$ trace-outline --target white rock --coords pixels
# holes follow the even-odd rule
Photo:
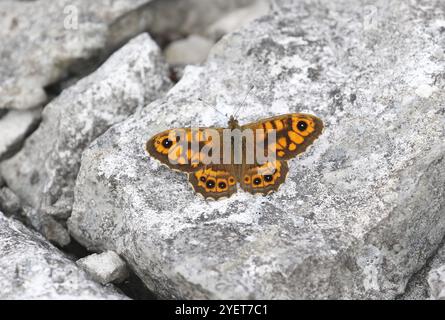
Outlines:
[[[44,300],[65,299],[108,299],[127,299],[129,298],[119,293],[111,286],[103,286],[90,279],[87,274],[55,247],[49,243],[40,235],[28,229],[16,220],[6,218],[0,211],[0,300],[19,300],[40,299]]]
[[[0,159],[8,155],[12,152],[16,150],[18,146],[22,143],[24,138],[29,131],[36,125],[40,118],[41,108],[35,108],[37,109],[23,111],[13,110],[9,111],[7,114],[0,118]]]
[[[431,294],[431,298],[437,300],[445,300],[445,265],[441,266],[441,267],[431,270],[428,276],[428,283],[430,287]]]
[[[192,35],[184,39],[178,40],[171,43],[165,50],[165,55],[167,63],[174,65],[178,65],[199,64],[205,61],[207,57],[209,52],[213,45],[213,42],[206,38],[202,37],[198,35]]]
[[[100,283],[105,284],[113,282],[117,283],[121,282],[127,278],[129,274],[126,264],[115,252],[111,251],[107,251],[99,254],[93,254],[81,259],[76,262],[78,266],[85,270],[85,271],[91,275],[94,280]]]

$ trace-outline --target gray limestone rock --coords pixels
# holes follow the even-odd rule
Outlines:
[[[97,1],[81,0],[60,0],[14,1],[0,1],[0,96],[0,108],[26,109],[41,105],[48,99],[45,88],[67,77],[88,72],[89,66],[136,35],[147,30],[159,38],[168,34],[184,35],[203,30],[214,21],[231,11],[240,7],[251,4],[253,0],[133,0],[101,0]]]
[[[31,110],[12,110],[8,112],[2,117],[0,117],[0,161],[6,157],[11,155],[20,148],[27,134],[37,126],[41,113],[41,108],[36,108]]]
[[[5,186],[0,189],[0,211],[3,212],[7,217],[12,215],[19,220],[31,225],[35,229],[45,235],[48,240],[55,242],[62,246],[69,244],[70,240],[70,236],[64,225],[63,225],[51,216],[47,215],[39,215],[37,210],[22,202],[16,194],[12,190]]]
[[[441,300],[445,300],[445,265],[442,265],[441,267],[431,270],[428,277],[428,281],[431,291],[431,297],[434,299]]]
[[[64,78],[70,66],[77,62],[87,60],[112,44],[126,39],[111,31],[112,25],[150,0],[102,0],[98,1],[76,0],[63,0],[59,1],[43,0],[36,1],[0,1],[0,57],[0,109],[4,108],[25,109],[41,105],[47,99],[44,87]]]
[[[444,57],[441,45],[445,40],[442,26],[444,10],[439,1],[428,3],[428,10],[418,1],[378,1],[364,10],[361,1],[277,1],[272,13],[225,37],[214,46],[204,67],[187,67],[183,78],[165,97],[150,104],[139,113],[109,130],[92,144],[83,154],[81,169],[76,183],[73,213],[68,222],[70,233],[91,250],[113,250],[123,258],[152,291],[166,298],[253,298],[257,299],[322,298],[393,298],[404,291],[408,279],[425,264],[445,235],[445,127]],[[290,170],[286,181],[277,193],[267,196],[253,196],[242,191],[225,200],[207,202],[196,196],[188,184],[186,176],[161,166],[144,152],[144,143],[154,134],[168,128],[190,126],[225,126],[228,120],[206,105],[212,104],[223,113],[233,114],[252,84],[256,88],[248,97],[238,116],[242,124],[269,116],[291,112],[308,112],[319,116],[325,123],[325,131],[309,150],[298,159],[289,161]]]
[[[437,293],[439,293],[440,282],[434,280],[440,272],[434,272],[434,270],[439,270],[441,266],[445,265],[445,246],[443,240],[442,243],[435,254],[430,258],[427,262],[410,280],[404,293],[396,298],[403,300],[418,300],[433,299],[437,298]],[[429,283],[431,276],[433,280]],[[436,291],[436,295],[432,294]]]
[[[15,193],[12,192],[9,188],[5,187],[0,187],[0,211],[9,215],[11,215],[18,214],[22,208],[22,206],[20,200]]]
[[[63,91],[61,95],[44,108],[42,124],[26,141],[24,148],[12,158],[1,163],[0,168],[3,178],[11,189],[28,205],[35,209],[33,212],[40,217],[51,216],[62,221],[68,217],[71,211],[74,184],[79,169],[82,152],[93,140],[104,132],[112,125],[125,119],[140,107],[161,96],[169,86],[167,67],[162,58],[158,47],[147,34],[142,34],[131,41],[110,57],[97,71]],[[35,218],[33,225],[40,230],[46,228],[44,219]],[[55,239],[61,246],[66,244],[66,236],[59,240]],[[58,234],[63,225],[58,227]]]
[[[50,244],[40,235],[28,229],[16,220],[7,218],[0,211],[0,300],[55,299],[129,299],[111,286],[103,286],[90,279],[88,275],[56,248]]]
[[[102,284],[106,284],[112,282],[119,283],[125,280],[129,275],[129,271],[127,267],[125,262],[115,252],[111,251],[107,251],[99,254],[93,254],[81,259],[76,262],[78,266],[85,270],[89,274],[98,282]]]

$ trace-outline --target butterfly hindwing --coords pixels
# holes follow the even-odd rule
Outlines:
[[[205,166],[194,172],[189,172],[189,181],[193,187],[194,191],[200,194],[205,198],[220,199],[218,198],[228,197],[237,191],[237,181],[233,166],[221,165],[208,165],[210,166]]]
[[[257,193],[268,194],[274,191],[277,191],[280,185],[285,181],[288,171],[287,161],[278,161],[268,162],[262,165],[255,164],[249,165],[243,165],[240,176],[240,185],[243,190],[253,194]]]
[[[300,113],[292,113],[265,119],[243,126],[242,129],[250,129],[254,130],[261,129],[266,133],[262,139],[264,141],[265,147],[271,151],[275,151],[277,160],[288,160],[304,152],[322,132],[323,128],[323,122],[317,117],[312,115]],[[275,143],[271,143],[268,138],[267,131],[269,129],[274,129],[276,133]],[[257,137],[255,137],[255,141],[256,145],[263,141],[257,141]]]

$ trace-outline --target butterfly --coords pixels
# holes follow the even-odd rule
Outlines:
[[[207,199],[219,199],[229,197],[237,192],[237,186],[250,193],[266,195],[277,190],[285,181],[288,171],[288,161],[305,151],[323,131],[323,123],[317,116],[301,113],[294,113],[276,116],[241,126],[232,115],[228,123],[228,128],[194,128],[172,129],[164,131],[155,135],[146,142],[145,147],[148,154],[173,170],[187,173],[189,181],[195,192]],[[228,140],[231,155],[228,163],[223,161],[209,161],[211,157],[223,160],[223,156],[224,136],[226,130],[239,131],[242,135],[247,132],[253,132],[253,153],[262,145],[267,153],[275,156],[270,160],[259,162],[256,158],[249,162],[246,152],[248,146],[248,139],[244,137],[241,141],[242,156],[240,161],[234,161],[235,145],[234,139]],[[219,152],[211,152],[213,146]],[[204,148],[208,151],[210,147],[210,152],[204,152]],[[192,144],[198,147],[192,149]],[[272,140],[272,131],[275,135]],[[209,134],[211,129],[214,134]]]

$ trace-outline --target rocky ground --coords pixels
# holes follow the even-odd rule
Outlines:
[[[0,1],[0,299],[154,299],[158,298],[221,299],[445,299],[445,9],[441,1],[359,1],[223,0],[59,1],[39,0],[30,2]],[[278,192],[268,196],[256,196],[240,191],[229,199],[208,202],[194,195],[184,175],[160,166],[145,154],[143,144],[154,134],[168,128],[194,125],[222,127],[244,99],[238,118],[242,124],[270,116],[292,112],[307,112],[319,116],[327,128],[309,151],[289,163],[290,175]]]

